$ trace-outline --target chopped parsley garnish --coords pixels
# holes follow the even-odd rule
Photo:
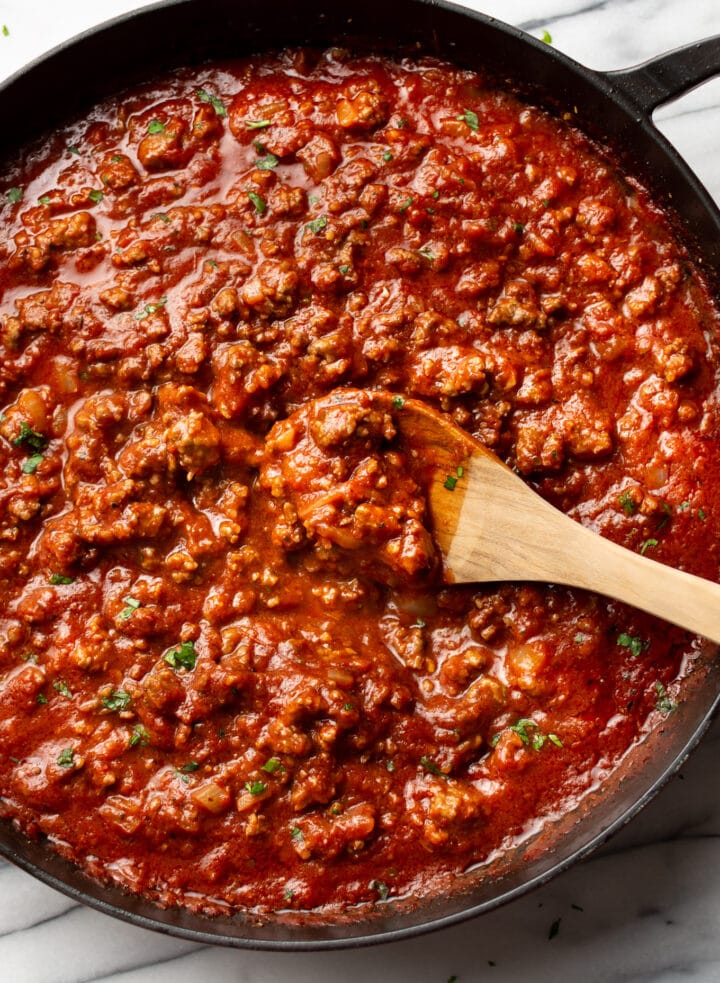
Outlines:
[[[426,756],[422,756],[420,760],[420,764],[424,770],[432,774],[445,777],[444,774],[438,765],[430,758]]]
[[[465,109],[462,115],[456,119],[460,122],[465,122],[470,129],[474,131],[479,131],[479,121],[478,116],[473,110]]]
[[[393,154],[390,150],[386,150],[383,154],[383,159],[385,162],[389,162],[393,160]]]
[[[552,36],[548,30],[544,29],[540,39],[544,44],[552,45],[553,41]]]
[[[262,770],[271,775],[280,772],[284,772],[285,768],[279,758],[271,757],[261,766]]]
[[[39,204],[45,206],[49,205],[51,200],[49,196],[47,195],[42,195],[38,200]]]
[[[264,119],[255,121],[251,120],[246,120],[245,124],[247,128],[252,130],[257,129],[263,129],[269,127],[271,124],[271,120]]]
[[[140,311],[134,315],[136,321],[140,321],[155,314],[163,307],[167,304],[167,296],[163,296],[155,303],[149,303]]]
[[[109,710],[115,712],[124,711],[130,706],[131,700],[131,695],[123,690],[112,690],[110,694],[103,698],[102,702],[104,707]]]
[[[278,166],[279,160],[277,156],[269,152],[255,161],[254,167],[261,170],[271,170]]]
[[[283,897],[285,901],[289,902],[294,899],[295,893],[291,888],[285,888]]]
[[[636,512],[636,504],[629,492],[626,490],[619,496],[618,501],[619,504],[622,508],[626,515],[631,516]]]
[[[75,145],[69,145],[67,149],[70,154],[78,156],[80,155],[80,152],[79,148]]]
[[[74,758],[74,748],[67,748],[62,751],[57,760],[58,765],[64,768],[69,768],[74,767],[75,763]]]
[[[405,400],[401,395],[397,395],[392,398],[392,404],[395,409],[401,409],[404,405]]]
[[[464,475],[464,468],[463,466],[459,466],[456,470],[456,475],[457,473],[458,478],[462,478]]]
[[[533,720],[529,718],[523,718],[507,728],[517,734],[520,738],[523,744],[531,748],[535,751],[540,751],[548,740],[554,745],[559,748],[563,747],[562,741],[556,734],[552,733],[545,734],[540,729],[538,724]],[[492,747],[496,747],[500,739],[502,732],[498,732],[492,739],[490,743]],[[528,728],[532,728],[532,733],[528,733]]]
[[[521,235],[525,232],[525,227],[522,223],[518,222],[513,222],[513,228],[517,235]]]
[[[150,738],[149,732],[141,725],[136,725],[133,729],[132,733],[129,739],[129,747],[141,746],[144,747],[148,745]]]
[[[632,636],[626,633],[621,633],[617,639],[617,645],[624,648],[628,649],[633,657],[638,657],[642,652],[646,646],[641,637],[637,636]]]
[[[23,463],[21,469],[24,474],[34,474],[44,458],[42,454],[34,454]]]
[[[399,212],[404,213],[413,203],[413,197],[408,197],[400,207]]]
[[[325,229],[328,223],[328,219],[324,216],[321,216],[316,219],[312,221],[307,224],[307,228],[312,232],[316,234],[320,232]]]
[[[247,781],[244,787],[251,795],[256,796],[262,795],[267,788],[267,784],[261,781]]]
[[[25,653],[22,657],[22,661],[27,662],[33,664],[38,664],[38,658],[37,654],[33,652]]]
[[[677,703],[670,698],[663,683],[657,680],[655,687],[657,697],[655,705],[656,709],[667,715],[673,712],[677,709]]]
[[[574,637],[574,642],[577,644],[583,644],[587,640],[589,636],[581,632],[577,632]]]
[[[227,117],[227,110],[223,102],[216,96],[203,89],[198,89],[197,94],[198,98],[203,102],[211,105],[215,111],[216,115],[220,117]]]
[[[22,200],[23,196],[23,190],[18,187],[14,187],[9,189],[6,193],[6,197],[9,202],[13,204],[17,204]]]
[[[165,225],[170,224],[171,221],[169,217],[166,213],[158,212],[160,213],[155,213],[150,216],[151,219],[157,219],[161,220]]]
[[[99,203],[103,199],[104,195],[102,191],[98,189],[94,189],[89,192],[88,197],[95,203]]]
[[[386,760],[385,765],[386,770],[391,773],[395,771],[395,765],[393,761],[391,760]]]
[[[27,422],[23,420],[20,425],[20,429],[18,434],[12,441],[13,446],[19,447],[24,446],[36,452],[40,453],[47,447],[48,439],[42,434],[31,428]]]
[[[64,680],[60,679],[53,682],[53,689],[59,693],[64,697],[71,700],[73,694]]]
[[[185,764],[180,768],[181,772],[185,774],[189,774],[198,770],[200,766],[198,762],[191,760]]]
[[[698,517],[701,521],[706,521],[707,516],[704,510],[699,508],[697,513]]]
[[[177,648],[165,654],[164,661],[173,668],[183,668],[189,670],[195,669],[197,658],[194,646],[194,642],[190,640],[184,642]]]
[[[123,158],[121,155],[114,155],[111,159],[111,163],[116,164],[121,162]]]
[[[258,215],[262,215],[266,211],[267,205],[263,198],[255,192],[249,191],[247,194],[248,199],[253,205]]]
[[[347,275],[350,271],[350,266],[348,265],[342,265],[338,267],[339,272],[343,275]]]
[[[645,555],[648,549],[655,548],[658,544],[658,540],[654,538],[647,538],[641,545],[639,551],[641,555]]]
[[[457,483],[457,477],[449,474],[446,478],[443,486],[448,490],[454,491]]]
[[[42,694],[39,694],[36,700],[37,704],[44,705],[48,703],[48,701],[47,697]]]
[[[290,828],[290,834],[292,839],[296,841],[303,838],[303,833],[301,829],[295,825]]]
[[[147,128],[148,134],[153,135],[165,133],[165,125],[161,120],[153,119],[149,124]]]
[[[119,620],[128,620],[141,605],[141,602],[137,599],[131,596],[127,596],[123,599],[126,606],[121,610],[118,616]]]
[[[690,502],[686,501],[683,501],[678,507],[678,511],[687,511],[690,507]]]
[[[55,573],[50,576],[49,580],[50,584],[55,586],[60,585],[68,585],[74,583],[75,578]]]
[[[424,258],[431,262],[436,258],[435,254],[432,251],[429,246],[424,246],[418,250],[418,254]]]
[[[390,890],[387,884],[381,881],[374,879],[369,882],[368,887],[371,890],[376,892],[380,900],[383,901],[387,900]]]

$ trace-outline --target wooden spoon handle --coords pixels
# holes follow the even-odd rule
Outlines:
[[[617,599],[720,643],[720,585],[675,569],[625,549],[580,525],[528,490],[518,475],[477,451],[467,463],[469,473],[455,515],[438,501],[433,508],[434,515],[445,515],[453,528],[438,528],[438,539],[445,552],[448,571],[457,582],[508,580],[543,581],[584,588]],[[431,491],[431,496],[448,495],[441,486]]]

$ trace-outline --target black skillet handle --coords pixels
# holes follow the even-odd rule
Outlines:
[[[645,116],[650,116],[657,107],[682,95],[708,79],[720,74],[720,34],[677,49],[636,66],[627,69],[605,73],[605,78],[632,100]]]

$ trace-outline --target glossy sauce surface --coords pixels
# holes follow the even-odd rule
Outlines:
[[[89,870],[164,903],[210,911],[324,908],[330,918],[348,905],[431,895],[443,879],[495,855],[598,785],[632,744],[671,713],[699,647],[697,641],[657,620],[579,591],[521,584],[447,588],[431,580],[435,562],[420,482],[395,444],[391,421],[305,405],[341,387],[384,388],[426,399],[492,448],[558,507],[621,544],[717,580],[718,502],[717,315],[706,289],[642,190],[618,172],[572,127],[440,62],[398,63],[332,53],[298,53],[182,73],[110,102],[27,157],[10,177],[2,213],[0,400],[0,802],[3,813]]]

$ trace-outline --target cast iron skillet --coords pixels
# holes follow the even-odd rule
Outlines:
[[[539,104],[573,116],[581,127],[609,148],[629,174],[635,174],[670,212],[677,234],[714,288],[720,281],[720,215],[709,194],[651,122],[651,111],[720,71],[720,36],[702,41],[628,70],[604,74],[588,70],[549,46],[495,20],[443,2],[427,0],[304,0],[170,0],[107,23],[65,44],[20,72],[0,88],[0,159],[12,159],[24,145],[108,95],[177,66],[290,46],[347,43],[395,55],[404,49],[435,54],[468,68],[480,68]],[[487,911],[540,884],[589,853],[639,811],[678,768],[704,732],[720,699],[720,663],[709,650],[703,663],[689,679],[679,711],[628,756],[619,770],[575,812],[490,869],[458,878],[458,890],[415,908],[408,902],[387,903],[371,918],[352,918],[330,925],[311,915],[291,919],[207,918],[181,910],[163,910],[118,888],[93,881],[39,843],[29,841],[7,824],[0,824],[0,852],[15,864],[76,900],[141,926],[206,943],[284,950],[331,948],[388,941],[449,925]]]

